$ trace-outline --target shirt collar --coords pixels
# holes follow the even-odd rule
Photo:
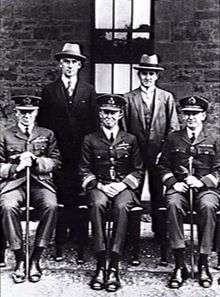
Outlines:
[[[70,78],[68,78],[64,75],[62,73],[61,79],[64,84],[65,88],[68,88],[69,82],[69,81],[71,82],[71,86],[75,86],[77,81],[77,76],[74,76]]]
[[[152,87],[147,88],[141,85],[141,91],[148,94],[151,93],[153,93],[154,92],[156,87],[154,86],[150,86]]]
[[[103,131],[107,138],[108,139],[110,139],[111,135],[112,132],[113,134],[113,136],[115,140],[119,131],[119,126],[117,125],[115,126],[110,130],[104,127],[104,126],[102,127]]]
[[[200,133],[201,132],[203,127],[201,126],[200,126],[198,127],[194,130],[190,129],[191,128],[186,127],[188,137],[191,138],[193,133],[194,133],[196,139]]]
[[[24,135],[26,132],[26,126],[20,123],[18,123],[18,126],[19,128],[22,132]],[[28,127],[28,131],[31,135],[31,133],[34,127],[34,124],[33,124],[29,126]]]

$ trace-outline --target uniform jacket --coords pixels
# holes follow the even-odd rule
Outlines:
[[[140,87],[124,95],[127,103],[125,111],[125,129],[130,133],[136,136],[145,162],[146,164],[150,162],[150,163],[154,164],[156,160],[157,154],[161,151],[162,145],[167,136],[170,132],[175,130],[179,130],[179,124],[176,109],[175,102],[172,94],[166,91],[156,87],[155,90],[154,101],[152,115],[149,128],[147,131],[143,111],[143,100],[141,94],[141,89]]]
[[[132,190],[138,189],[141,184],[143,175],[143,163],[140,154],[136,139],[136,137],[121,130],[112,144],[106,137],[103,131],[99,131],[86,136],[82,148],[82,159],[80,165],[80,175],[82,176],[83,188],[86,189],[90,182],[95,180],[104,184],[114,181],[119,182],[123,182],[129,186]]]
[[[220,177],[220,139],[209,133],[205,131],[205,129],[201,132],[194,142],[192,144],[188,137],[186,129],[181,130],[173,132],[169,136],[164,146],[162,154],[159,161],[158,167],[162,177],[163,183],[169,188],[178,181],[182,181],[187,174],[187,170],[189,167],[189,157],[192,156],[193,158],[193,174],[203,182],[206,190],[212,190],[216,191],[219,185]]]
[[[96,104],[95,100],[96,96],[93,86],[79,80],[76,86],[75,96],[71,104],[68,101],[65,94],[65,88],[61,79],[58,80],[44,87],[42,94],[42,103],[39,110],[38,119],[38,124],[51,130],[54,131],[63,160],[64,164],[74,166],[74,161],[78,164],[81,146],[84,136],[96,129]]]
[[[1,194],[8,192],[20,186],[26,179],[26,170],[16,173],[16,168],[19,162],[19,155],[23,152],[27,150],[33,153],[37,158],[33,167],[31,167],[31,177],[43,186],[54,192],[55,192],[52,176],[53,171],[59,167],[60,163],[60,155],[53,132],[45,128],[35,126],[29,139],[21,131],[17,126],[2,131],[0,138],[0,188]]]

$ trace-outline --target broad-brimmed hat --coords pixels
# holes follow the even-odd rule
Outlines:
[[[59,61],[63,58],[66,57],[74,58],[78,59],[82,61],[85,61],[87,57],[81,54],[80,45],[75,43],[76,44],[69,43],[65,43],[63,47],[62,51],[55,54],[55,59]]]
[[[155,54],[150,56],[146,54],[143,54],[140,60],[140,62],[138,66],[134,66],[134,69],[141,70],[149,70],[158,71],[162,71],[165,69],[159,65],[159,59],[157,55]]]
[[[12,96],[12,98],[11,98],[15,103],[16,109],[25,110],[34,110],[39,108],[40,101],[42,100],[41,97],[26,95],[15,95],[17,96]]]
[[[126,102],[123,96],[115,94],[104,94],[97,97],[97,104],[100,109],[105,110],[111,110],[118,111],[122,109],[123,109],[126,104]]]
[[[208,100],[205,98],[204,97],[195,95],[196,96],[191,96],[180,99],[179,103],[180,103],[181,108],[183,112],[185,111],[189,111],[200,112],[207,111],[209,104]]]

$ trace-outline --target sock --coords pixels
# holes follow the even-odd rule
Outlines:
[[[35,248],[31,257],[31,260],[36,260],[37,262],[40,258],[43,252],[44,248],[42,247],[35,247]]]
[[[119,260],[120,260],[120,256],[119,254],[115,252],[111,252],[111,256],[110,265],[109,264],[110,268],[112,267],[117,269],[118,268]]]
[[[184,255],[185,249],[175,249],[173,250],[174,256],[176,267],[183,267],[185,266],[184,259]]]
[[[208,264],[208,256],[209,255],[205,254],[200,253],[198,262],[198,266],[201,266],[199,267],[203,266],[207,266]]]
[[[22,247],[21,249],[15,250],[14,250],[16,262],[24,261],[25,257]]]

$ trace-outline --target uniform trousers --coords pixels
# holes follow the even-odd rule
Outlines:
[[[113,220],[113,239],[111,251],[118,253],[120,256],[122,253],[124,244],[127,230],[128,217],[128,213],[131,208],[137,204],[137,199],[135,194],[132,190],[127,189],[123,191],[113,198],[109,198],[105,193],[97,189],[94,189],[88,192],[91,210],[91,219],[94,236],[95,248],[95,252],[106,251],[105,225],[105,218],[106,210],[111,207],[112,216]]]
[[[45,188],[33,181],[33,184],[31,184],[30,197],[30,202],[35,208],[39,210],[40,221],[37,228],[36,233],[35,242],[35,246],[45,248],[49,243],[55,227],[57,218],[57,201],[56,194]],[[22,184],[22,186],[1,195],[0,202],[2,218],[2,222],[4,227],[4,231],[6,239],[9,243],[12,250],[22,249],[22,229],[20,219],[21,211],[20,207],[25,204],[26,190],[26,186]]]
[[[202,191],[204,192],[194,193],[194,205],[199,217],[198,223],[201,234],[200,253],[207,254],[211,254],[213,246],[216,223],[216,212],[220,205],[220,196],[213,191]],[[166,197],[168,212],[168,229],[170,241],[172,249],[185,248],[184,236],[183,223],[183,218],[186,214],[187,209],[189,209],[189,198],[187,194],[178,193],[171,189],[166,193]]]

